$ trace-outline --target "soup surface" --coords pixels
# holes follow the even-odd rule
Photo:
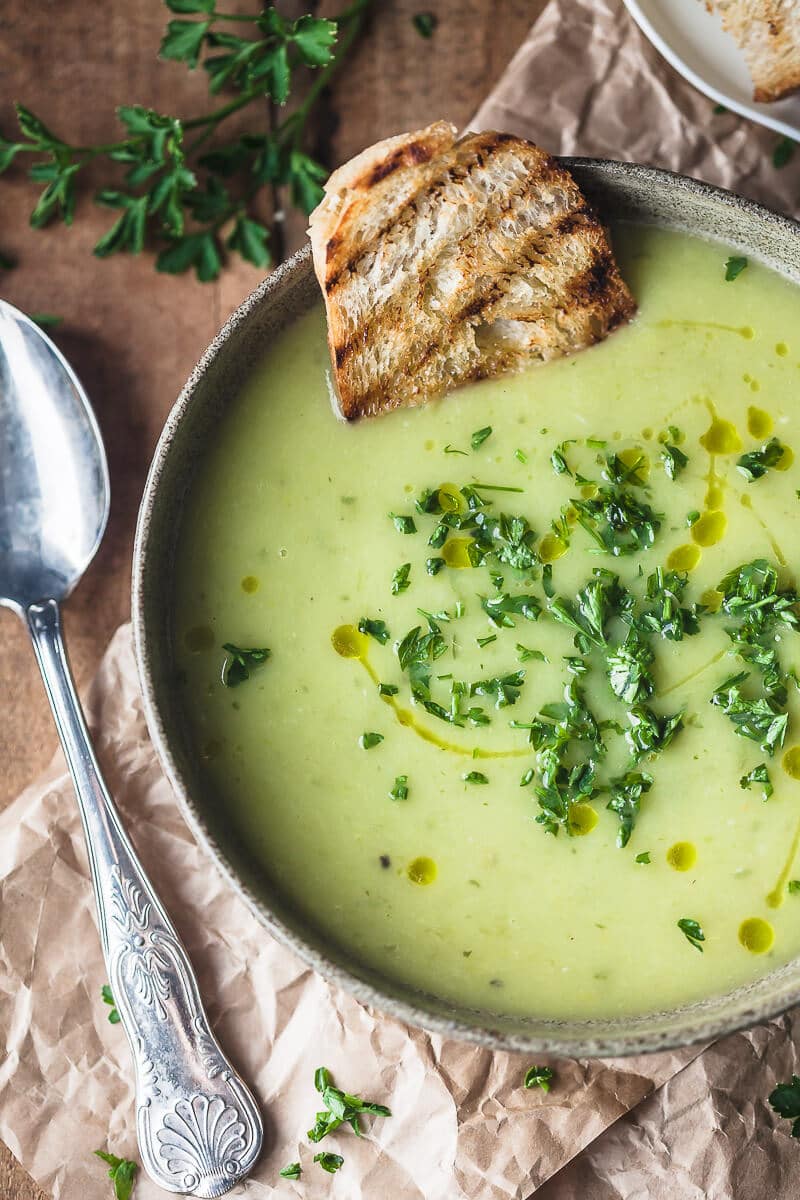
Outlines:
[[[468,389],[426,406],[345,427],[330,412],[323,316],[316,310],[287,330],[229,411],[197,476],[183,520],[174,588],[174,634],[182,704],[209,790],[280,894],[354,958],[387,975],[464,1005],[508,1013],[582,1017],[642,1012],[690,1001],[753,979],[800,952],[800,733],[794,595],[800,528],[800,306],[799,289],[753,262],[727,281],[725,248],[661,230],[622,227],[615,235],[622,268],[642,307],[634,323],[579,356]]]

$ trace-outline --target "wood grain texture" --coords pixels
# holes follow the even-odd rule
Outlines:
[[[130,560],[137,507],[148,464],[162,423],[190,369],[223,320],[259,280],[259,272],[238,262],[215,284],[198,285],[193,278],[156,275],[150,256],[95,259],[90,248],[109,224],[109,215],[83,196],[75,226],[36,232],[27,227],[34,191],[20,171],[0,179],[0,250],[20,264],[0,279],[3,296],[25,310],[54,312],[65,317],[56,339],[82,379],[96,409],[108,450],[113,492],[110,525],[100,553],[65,612],[65,625],[72,663],[80,685],[86,684],[115,628],[129,615]],[[546,0],[379,0],[368,31],[326,97],[315,126],[313,151],[332,167],[378,138],[444,117],[463,127],[510,58]],[[101,8],[87,0],[6,0],[0,25],[0,129],[13,129],[10,101],[22,100],[64,137],[81,142],[109,140],[116,135],[114,105],[137,102],[165,112],[197,113],[208,105],[204,76],[178,64],[157,62],[156,51],[167,15],[161,0],[110,1]],[[0,609],[0,650],[4,699],[0,735],[0,808],[30,782],[50,758],[57,744],[28,641],[18,620]],[[0,1143],[0,1197],[4,1200],[42,1200],[44,1195]],[[420,8],[434,13],[440,22],[432,40],[421,39],[411,20]],[[341,4],[288,1],[280,9],[334,14]],[[304,222],[289,213],[285,226],[290,249],[302,241]]]

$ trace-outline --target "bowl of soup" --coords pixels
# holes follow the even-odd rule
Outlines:
[[[189,825],[268,931],[357,998],[411,1023],[494,1047],[580,1056],[636,1053],[706,1039],[773,1015],[800,1000],[800,641],[797,594],[800,572],[800,240],[797,224],[731,194],[653,168],[573,159],[568,164],[609,225],[619,265],[640,306],[634,321],[588,351],[372,419],[345,425],[332,413],[323,309],[307,250],[276,270],[234,314],[196,367],[167,422],[147,481],[136,541],[133,594],[135,639],[149,730]]]

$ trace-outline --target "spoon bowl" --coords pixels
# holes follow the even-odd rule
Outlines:
[[[0,299],[0,520],[0,602],[21,614],[28,605],[47,596],[60,601],[70,593],[94,557],[106,527],[110,503],[110,488],[105,452],[96,420],[79,380],[52,341],[30,318]]]
[[[136,1120],[142,1162],[149,1175],[165,1190],[211,1198],[223,1195],[247,1174],[260,1153],[264,1127],[255,1101],[223,1053],[208,1024],[189,959],[135,852],[101,776],[72,680],[61,633],[59,603],[75,586],[97,551],[108,519],[110,493],[105,451],[89,402],[73,371],[47,336],[26,316],[0,300],[0,603],[14,610],[27,625],[77,794],[98,910],[101,941],[114,1002],[132,1051],[136,1078]]]

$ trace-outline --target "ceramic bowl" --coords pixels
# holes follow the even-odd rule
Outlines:
[[[531,1014],[522,1018],[463,1008],[389,980],[351,960],[269,890],[258,867],[225,819],[223,806],[211,802],[183,723],[174,680],[170,582],[182,511],[195,466],[240,389],[282,328],[320,299],[307,248],[276,269],[234,313],[200,359],[169,416],[156,449],[142,501],[135,543],[132,604],[136,651],[150,735],[187,821],[213,860],[267,930],[328,979],[345,988],[358,999],[415,1026],[500,1049],[578,1057],[629,1055],[707,1040],[769,1018],[800,1001],[800,958],[749,985],[681,1007],[637,1016],[591,1020],[560,1020]],[[606,221],[644,222],[716,239],[800,282],[800,224],[739,197],[685,177],[634,164],[578,159],[565,161]]]

